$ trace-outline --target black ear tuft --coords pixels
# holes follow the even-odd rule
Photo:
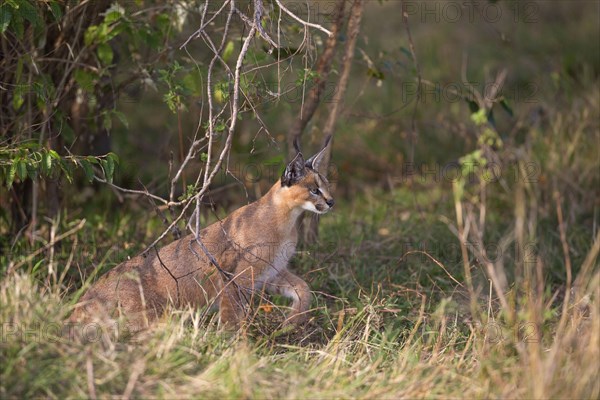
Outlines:
[[[291,186],[295,184],[299,181],[306,175],[304,158],[301,152],[298,152],[294,158],[287,166],[281,178],[281,182],[282,186]]]
[[[318,153],[309,158],[306,162],[306,167],[307,167],[313,170],[318,171],[319,169],[319,165],[327,147],[332,139],[332,135],[328,135],[322,148]]]

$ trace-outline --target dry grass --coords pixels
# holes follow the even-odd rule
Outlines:
[[[59,297],[48,293],[43,294],[27,275],[15,275],[2,281],[0,295],[3,327],[1,344],[2,364],[0,393],[3,398],[44,397],[58,398],[69,397],[182,398],[186,397],[233,398],[412,398],[434,397],[598,398],[600,391],[598,364],[600,357],[600,311],[598,301],[600,275],[597,271],[585,279],[587,284],[578,301],[568,307],[564,325],[552,324],[539,332],[508,326],[500,320],[489,321],[488,329],[472,326],[470,332],[464,332],[464,324],[443,312],[428,316],[423,311],[411,323],[411,330],[388,330],[383,322],[389,318],[380,298],[372,298],[361,304],[358,313],[344,323],[342,329],[326,342],[302,346],[291,343],[277,343],[270,337],[224,337],[209,323],[197,323],[198,314],[189,311],[173,316],[142,336],[130,341],[99,341],[83,345],[55,337],[52,329],[60,324],[65,309]],[[536,305],[528,304],[532,313]]]

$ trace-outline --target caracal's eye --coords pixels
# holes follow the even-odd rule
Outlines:
[[[311,188],[310,191],[311,194],[316,195],[319,193],[319,189],[317,188]]]

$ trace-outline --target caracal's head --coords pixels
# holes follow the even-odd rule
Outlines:
[[[319,172],[319,167],[326,149],[330,141],[331,135],[326,140],[324,147],[318,153],[306,160],[305,161],[296,141],[294,144],[297,153],[293,160],[288,164],[281,178],[281,186],[285,192],[286,201],[289,202],[290,207],[299,208],[319,214],[323,214],[329,211],[334,205],[334,200],[330,192],[329,183],[325,176]]]

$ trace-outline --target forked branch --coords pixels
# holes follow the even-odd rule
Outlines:
[[[287,14],[292,18],[306,27],[311,27],[319,30],[325,33],[329,36],[331,36],[332,32],[317,24],[302,20],[283,5],[280,0],[276,0],[277,5],[279,6],[281,10]]]

